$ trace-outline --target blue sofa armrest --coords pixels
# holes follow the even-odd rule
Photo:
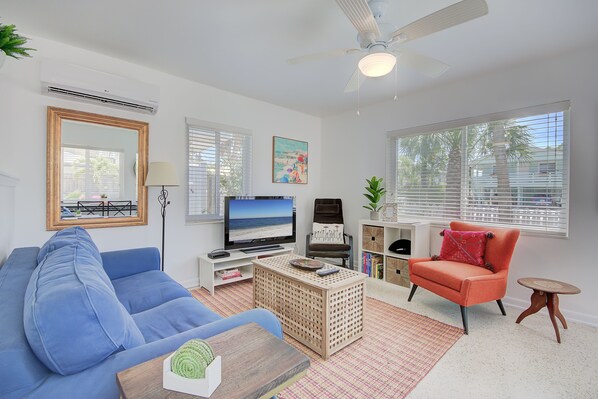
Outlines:
[[[136,365],[176,350],[184,343],[193,338],[205,339],[244,324],[255,322],[274,335],[282,340],[282,329],[280,323],[274,314],[264,309],[254,309],[214,322],[159,340],[114,354],[98,365],[79,373],[68,376],[53,374],[40,386],[32,392],[21,392],[22,396],[14,395],[15,398],[25,396],[29,398],[70,397],[85,397],[89,399],[119,398],[119,392],[116,380],[116,373]]]
[[[106,252],[101,253],[104,268],[109,278],[112,280],[152,270],[160,270],[160,254],[158,249],[154,247],[149,247],[145,248],[139,248]]]

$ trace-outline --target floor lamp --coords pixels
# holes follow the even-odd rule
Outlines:
[[[167,186],[177,186],[179,185],[174,165],[169,162],[151,162],[149,166],[145,186],[151,187],[154,186],[161,187],[160,195],[158,196],[158,200],[161,206],[162,226],[162,240],[161,263],[161,270],[164,271],[164,254],[165,232],[165,226],[166,208],[171,202],[167,200],[168,196],[168,191],[164,188]]]

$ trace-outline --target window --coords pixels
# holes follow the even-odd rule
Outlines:
[[[388,132],[388,192],[395,196],[400,215],[440,221],[461,220],[477,223],[519,227],[523,230],[566,236],[568,231],[569,101],[417,128]]]
[[[123,168],[124,153],[119,151],[69,147],[64,146],[62,150],[63,168],[62,173],[61,200],[67,202],[75,202],[79,200],[95,200],[105,197],[113,199],[119,199],[121,195],[121,189],[124,177]]]
[[[188,200],[187,221],[199,221],[222,220],[224,211],[224,197],[234,195],[251,195],[251,153],[252,137],[250,132],[246,130],[187,118],[188,142]]]
[[[538,169],[539,173],[543,174],[552,173],[556,173],[557,168],[556,167],[556,162],[540,162],[538,165]]]

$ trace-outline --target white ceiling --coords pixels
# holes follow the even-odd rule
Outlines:
[[[344,88],[355,68],[360,54],[296,65],[288,65],[285,60],[297,56],[342,48],[357,47],[356,31],[333,0],[126,0],[0,0],[1,23],[15,23],[20,32],[48,38],[109,55],[239,94],[318,116],[323,116],[354,109],[357,103],[357,93],[343,93]],[[398,70],[398,95],[556,54],[598,42],[598,0],[488,0],[489,15],[405,44],[410,49],[452,65],[444,75],[432,80],[407,69]],[[391,0],[385,20],[399,27],[456,2],[456,0]],[[366,80],[360,91],[361,106],[392,99],[395,93],[395,79],[393,73],[385,77]]]

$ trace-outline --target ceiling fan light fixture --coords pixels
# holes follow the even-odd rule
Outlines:
[[[396,63],[396,57],[390,53],[384,52],[375,52],[367,55],[360,60],[358,64],[359,69],[363,75],[370,77],[380,77],[386,75],[392,71]]]

